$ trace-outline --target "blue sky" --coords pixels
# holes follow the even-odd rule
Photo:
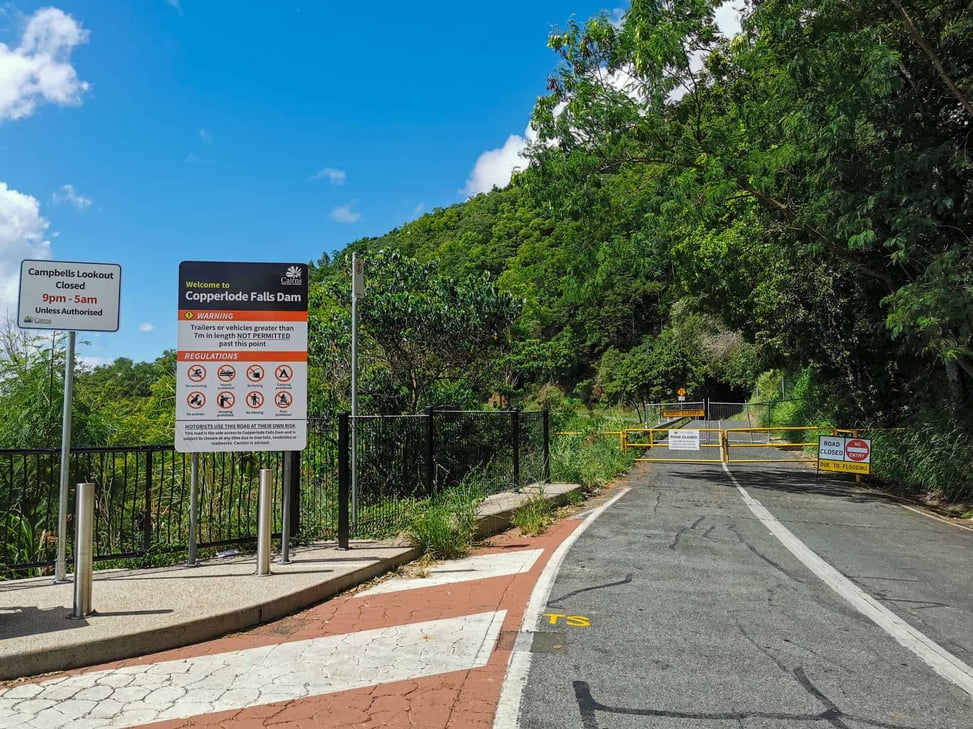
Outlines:
[[[489,3],[425,2],[372,2],[365,6],[320,1],[110,0],[48,4],[22,1],[0,5],[0,305],[15,307],[20,260],[24,258],[108,262],[122,265],[121,327],[118,333],[85,334],[79,352],[89,363],[106,362],[120,356],[149,361],[175,345],[177,271],[180,260],[310,261],[364,236],[384,233],[434,208],[447,206],[508,179],[534,104],[557,60],[545,43],[552,26],[619,7],[596,0],[495,0]]]

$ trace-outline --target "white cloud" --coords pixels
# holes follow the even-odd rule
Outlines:
[[[38,199],[9,188],[6,183],[0,182],[0,309],[13,310],[16,306],[18,294],[21,260],[26,259],[51,259],[51,242],[45,238],[49,222],[40,215]]]
[[[360,213],[352,210],[352,204],[349,204],[340,206],[332,210],[330,216],[335,221],[341,223],[355,223],[359,221],[361,217]]]
[[[165,0],[165,4],[166,4],[175,9],[180,15],[185,14],[181,6],[181,0]]]
[[[324,179],[328,179],[331,184],[338,186],[343,185],[346,179],[346,172],[342,170],[331,168],[325,168],[318,171],[312,175],[311,179],[315,181]]]
[[[91,199],[76,192],[73,185],[67,184],[62,186],[59,190],[52,195],[52,201],[56,204],[70,204],[78,210],[83,211],[90,207],[92,203]]]
[[[529,142],[536,138],[535,130],[528,128],[524,136],[514,134],[509,136],[502,147],[483,152],[478,158],[462,192],[468,197],[491,190],[495,187],[502,188],[508,185],[514,171],[527,168],[528,161],[524,155]]]
[[[152,332],[155,328],[154,324],[147,322],[139,324],[138,330],[145,333]]]
[[[205,144],[209,144],[213,141],[213,136],[211,131],[202,127],[199,131],[199,136],[201,140]]]
[[[21,119],[31,115],[39,104],[45,102],[61,105],[76,105],[81,103],[81,96],[90,88],[88,83],[80,81],[75,70],[69,62],[73,48],[88,41],[89,32],[70,16],[55,8],[43,8],[35,13],[29,20],[19,46],[14,49],[0,42],[0,121]]]

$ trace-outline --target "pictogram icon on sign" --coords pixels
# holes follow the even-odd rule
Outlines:
[[[283,391],[277,393],[275,397],[275,403],[279,408],[284,409],[289,408],[293,403],[293,397],[289,392]]]
[[[189,368],[187,375],[189,380],[193,382],[200,382],[206,378],[206,369],[199,365],[194,365]]]
[[[191,320],[195,318],[195,314],[191,311],[187,311],[184,315],[185,320]]]
[[[264,397],[262,393],[256,390],[253,390],[248,393],[245,399],[247,404],[251,408],[260,408],[264,402]]]
[[[236,372],[235,368],[230,365],[223,365],[218,368],[217,375],[218,379],[222,382],[230,382],[235,378]]]
[[[250,365],[246,372],[248,380],[252,382],[259,382],[264,379],[265,371],[261,365]]]
[[[857,462],[863,462],[869,459],[870,451],[869,443],[860,439],[851,439],[846,443],[845,450],[846,456],[851,460]]]
[[[287,365],[279,365],[275,371],[275,377],[280,382],[289,382],[293,377],[293,368]]]
[[[220,409],[225,410],[231,409],[235,403],[235,396],[230,392],[220,392],[217,397],[217,404]]]
[[[205,406],[206,400],[205,396],[202,392],[196,391],[191,391],[187,396],[187,405],[194,410],[198,410]]]
[[[677,390],[677,395],[683,398],[686,394],[686,390],[683,388],[679,388],[681,389]]]

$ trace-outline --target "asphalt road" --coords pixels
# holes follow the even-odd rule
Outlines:
[[[822,727],[904,729],[972,729],[973,698],[857,610],[793,554],[749,508],[735,483],[719,464],[652,464],[641,465],[629,479],[633,489],[588,528],[566,555],[534,637],[529,674],[520,707],[521,729],[687,729],[808,729]],[[808,547],[886,607],[969,666],[973,662],[973,533],[912,513],[884,497],[845,481],[819,477],[798,463],[730,466],[738,483]]]

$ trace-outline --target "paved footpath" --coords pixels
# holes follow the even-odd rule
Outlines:
[[[0,726],[44,729],[149,726],[159,729],[218,727],[355,727],[492,728],[501,687],[530,594],[554,550],[583,523],[580,518],[568,518],[537,538],[522,537],[513,531],[497,536],[466,559],[433,565],[423,577],[389,579],[256,629],[180,649],[0,687]]]

